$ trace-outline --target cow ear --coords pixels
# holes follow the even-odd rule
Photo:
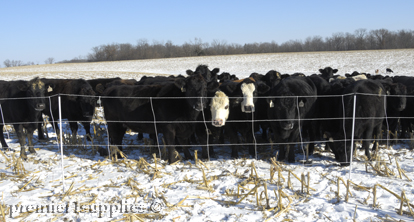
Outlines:
[[[180,79],[176,79],[174,83],[177,87],[177,88],[181,89],[182,92],[186,92],[186,87],[185,89],[186,83],[187,82],[183,79],[179,78]]]
[[[338,71],[338,69],[333,69],[333,73],[337,73]]]
[[[215,68],[210,72],[214,75],[217,75],[215,74],[219,73],[220,69],[219,68]]]
[[[322,73],[323,73],[324,70],[323,69],[319,69],[319,72]]]
[[[189,75],[193,75],[195,73],[191,70],[186,70],[186,74]]]
[[[264,83],[263,82],[259,82],[257,86],[258,93],[263,94],[270,90],[270,87],[268,86]]]

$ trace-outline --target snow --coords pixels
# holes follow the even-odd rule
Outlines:
[[[0,154],[0,218],[6,221],[127,221],[131,220],[182,221],[330,221],[400,221],[413,221],[408,205],[403,206],[404,215],[399,215],[400,200],[379,185],[400,196],[403,190],[413,209],[414,189],[414,154],[409,140],[387,147],[383,144],[378,154],[380,161],[370,161],[372,165],[382,164],[380,173],[365,164],[364,151],[358,150],[351,169],[339,166],[330,152],[324,152],[322,148],[312,156],[313,164],[305,165],[298,161],[293,164],[270,161],[275,154],[275,147],[258,148],[258,160],[250,158],[247,150],[240,148],[240,159],[230,159],[230,147],[216,148],[217,158],[197,164],[194,160],[168,165],[158,159],[155,164],[150,148],[141,141],[136,141],[136,134],[132,133],[124,138],[124,144],[143,145],[124,149],[129,159],[114,161],[102,157],[91,149],[91,143],[83,140],[84,131],[80,130],[80,143],[75,145],[64,144],[63,170],[60,151],[55,134],[49,124],[50,142],[35,142],[37,154],[28,154],[28,160],[22,163],[25,169],[17,167],[20,148],[15,134],[9,129],[10,139],[6,139],[11,149]],[[211,68],[219,67],[221,71],[244,77],[256,72],[264,74],[271,69],[284,73],[302,72],[306,74],[318,73],[318,69],[328,66],[338,69],[341,75],[355,71],[374,73],[377,68],[385,75],[385,68],[391,68],[395,75],[412,75],[414,70],[414,50],[383,50],[378,51],[326,52],[266,54],[185,58],[75,64],[60,64],[32,66],[0,69],[0,78],[5,80],[30,79],[37,76],[52,78],[83,78],[87,79],[106,77],[139,78],[143,75],[169,74],[185,74],[186,69],[195,69],[198,64],[206,64]],[[93,124],[100,135],[95,138],[94,145],[107,149],[105,125],[96,119]],[[306,177],[310,173],[309,194],[302,191],[302,185],[293,175]],[[351,181],[349,199],[345,202],[346,186],[340,181],[339,200],[336,194],[339,176],[344,182]],[[282,200],[283,210],[278,208],[279,188],[284,194]],[[266,205],[265,183],[270,209],[263,209]],[[406,175],[399,176],[397,162]],[[376,186],[376,203],[374,207],[373,186]],[[295,159],[300,160],[304,157],[298,152]],[[254,195],[245,195],[255,187]],[[68,125],[64,124],[64,131],[69,132]],[[278,172],[275,168],[280,170],[282,177],[278,177]],[[288,186],[289,173],[292,186]],[[201,154],[201,147],[194,148]],[[62,172],[65,179],[62,187]],[[388,169],[386,176],[385,163]]]

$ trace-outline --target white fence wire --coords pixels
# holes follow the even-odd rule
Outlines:
[[[365,139],[359,138],[354,138],[355,130],[355,124],[356,120],[365,119],[381,119],[385,121],[386,128],[385,130],[387,137],[384,139],[375,138],[378,141],[385,141],[388,147],[389,141],[398,139],[390,139],[388,133],[390,129],[388,121],[392,119],[410,119],[414,117],[399,117],[401,116],[391,117],[387,117],[387,97],[401,97],[399,96],[353,93],[355,94],[337,95],[319,95],[315,97],[319,98],[336,97],[341,97],[342,105],[342,117],[327,118],[327,117],[296,119],[256,119],[255,115],[251,115],[251,119],[231,120],[227,120],[226,123],[251,123],[251,129],[253,136],[253,143],[238,143],[234,144],[224,143],[209,143],[209,129],[210,120],[206,120],[204,110],[201,112],[202,120],[188,121],[167,121],[157,120],[155,109],[153,102],[154,100],[177,99],[188,99],[189,97],[116,97],[94,96],[84,96],[96,98],[99,106],[103,112],[101,99],[141,99],[149,100],[153,117],[153,120],[143,121],[116,121],[106,120],[105,126],[107,135],[107,145],[108,152],[110,155],[110,148],[109,133],[107,123],[115,122],[128,123],[154,124],[157,145],[150,145],[146,144],[145,147],[157,147],[161,158],[161,146],[158,140],[158,135],[157,124],[189,123],[194,124],[204,124],[207,140],[206,144],[179,144],[182,147],[207,147],[208,157],[210,160],[209,146],[223,147],[240,146],[254,146],[255,152],[254,158],[258,159],[257,146],[290,145],[300,145],[304,158],[307,154],[304,148],[304,144],[314,143],[318,144],[327,142],[327,140],[316,139],[315,141],[306,141],[303,137],[302,130],[299,130],[299,137],[297,142],[284,142],[280,143],[268,142],[258,142],[256,139],[255,124],[259,124],[265,122],[270,122],[285,121],[289,120],[296,121],[300,124],[301,121],[327,121],[342,120],[344,139],[337,139],[333,142],[341,142],[345,143],[345,148],[347,142],[351,142],[351,157],[353,157],[354,143],[354,139],[361,141],[372,141],[374,138],[370,138]],[[356,117],[356,109],[357,95],[374,96],[380,96],[384,98],[384,106],[385,116],[381,117]],[[80,97],[84,95],[66,94],[60,94],[55,96],[45,97],[7,98],[0,99],[0,102],[17,99],[23,99],[44,98],[48,100],[50,105],[53,97],[58,97],[59,114],[58,121],[54,115],[50,107],[52,123],[59,123],[60,131],[63,135],[61,111],[61,96],[76,96]],[[353,117],[346,117],[345,110],[344,97],[353,95]],[[42,123],[42,121],[28,122],[6,122],[3,113],[3,109],[0,104],[0,113],[2,116],[2,121],[3,125],[23,124],[32,123]],[[347,139],[345,120],[352,120],[352,134],[351,139]],[[63,170],[63,149],[64,145],[61,136],[58,142],[61,150],[62,162],[62,172]],[[296,109],[300,117],[300,111],[299,107],[298,96],[291,96],[297,100]],[[350,164],[349,177],[351,177],[352,165],[352,158],[344,163]],[[288,97],[255,97],[255,99],[282,98]],[[123,144],[124,147],[142,147],[145,145],[129,145]],[[177,146],[178,144],[163,144],[164,147]],[[236,97],[229,97],[229,99],[236,99]],[[313,97],[311,96],[300,96],[303,97]],[[71,121],[75,123],[80,121]],[[324,105],[332,105],[330,104],[321,104]],[[410,95],[405,96],[410,98]],[[103,146],[98,144],[96,146]],[[67,120],[66,122],[71,122]]]

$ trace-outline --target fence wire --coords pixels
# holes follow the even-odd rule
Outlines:
[[[391,141],[397,141],[400,139],[393,139],[389,137],[389,120],[408,119],[412,119],[413,117],[400,116],[396,117],[389,117],[387,113],[387,98],[392,97],[414,97],[414,95],[384,95],[360,93],[352,93],[354,94],[336,95],[299,96],[302,98],[307,97],[326,98],[341,97],[342,105],[342,117],[328,117],[293,119],[257,119],[253,114],[251,119],[231,120],[226,120],[226,124],[231,123],[251,123],[253,136],[253,143],[246,142],[233,144],[227,143],[209,143],[208,124],[211,124],[210,121],[205,119],[204,110],[200,114],[204,116],[202,120],[186,121],[166,121],[157,119],[155,110],[158,108],[153,106],[153,101],[158,100],[173,100],[195,98],[200,98],[198,97],[120,97],[98,96],[70,94],[60,94],[47,97],[2,98],[0,98],[0,104],[9,100],[14,100],[42,98],[49,101],[51,123],[59,123],[61,119],[56,119],[51,109],[52,97],[66,96],[87,97],[94,98],[98,101],[105,99],[126,99],[149,100],[151,105],[152,113],[154,120],[121,121],[107,120],[105,119],[103,124],[106,126],[108,152],[110,152],[109,148],[110,144],[107,123],[114,123],[118,122],[128,124],[154,124],[156,139],[156,145],[144,144],[146,145],[134,144],[131,145],[121,144],[125,147],[155,147],[159,149],[159,154],[161,158],[161,150],[158,138],[157,125],[162,124],[187,123],[190,124],[205,124],[207,139],[207,144],[177,144],[171,145],[167,144],[163,144],[164,147],[173,147],[177,146],[186,147],[206,147],[209,152],[209,146],[225,147],[240,146],[254,146],[255,150],[255,158],[257,158],[257,147],[280,145],[300,145],[303,155],[305,156],[304,144],[314,143],[319,144],[325,143],[329,140],[320,140],[310,141],[303,137],[301,129],[298,142],[259,142],[256,138],[257,133],[253,125],[268,122],[291,121],[298,121],[299,124],[302,121],[329,121],[342,120],[343,131],[345,139],[340,139],[330,140],[330,142],[344,142],[346,148],[346,143],[353,140],[347,138],[345,126],[346,128],[345,120],[352,120],[354,123],[356,120],[377,119],[385,120],[386,125],[386,138],[376,138],[375,141],[386,142],[387,147]],[[358,95],[384,97],[384,105],[385,117],[359,117],[345,116],[345,110],[344,97],[349,96],[355,96]],[[42,120],[31,122],[22,122],[6,121],[3,115],[2,106],[0,105],[3,125],[28,124],[34,123],[39,124],[43,123]],[[270,96],[260,96],[253,99],[261,99],[294,98],[298,99],[298,96],[283,96],[278,97]],[[374,138],[364,139],[354,138],[358,141],[372,141]],[[299,103],[295,103],[298,114],[300,114]],[[243,99],[243,97],[229,97],[229,99]],[[91,144],[87,146],[102,147],[98,144]],[[72,121],[66,120],[65,123],[76,122],[83,122],[81,121]],[[71,146],[75,147],[79,145],[65,144],[65,146]],[[98,107],[103,111],[103,107],[100,102]],[[208,100],[214,97],[207,97]],[[211,155],[208,152],[209,160]],[[348,159],[346,163],[351,163]],[[331,104],[322,104],[326,106]]]

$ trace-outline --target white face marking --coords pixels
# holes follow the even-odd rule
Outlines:
[[[224,126],[227,119],[228,119],[229,113],[229,99],[227,95],[221,91],[217,91],[215,95],[212,99],[210,104],[210,108],[212,116],[212,125],[218,127]]]
[[[253,99],[253,92],[255,91],[255,87],[254,83],[250,83],[248,84],[244,83],[241,85],[241,89],[243,96],[243,100],[241,104],[241,106],[242,112],[249,113],[254,112],[255,110]],[[251,107],[251,110],[245,110],[246,105]]]

